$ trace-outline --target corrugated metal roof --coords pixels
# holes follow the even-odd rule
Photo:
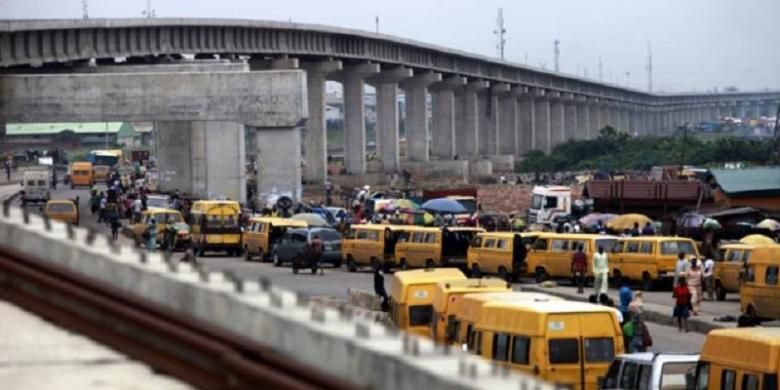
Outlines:
[[[117,133],[122,126],[124,122],[96,122],[92,123],[10,123],[6,125],[6,136],[36,135],[48,135],[57,134],[64,131],[69,130],[79,134],[102,133]]]
[[[732,170],[726,169],[712,169],[710,172],[719,186],[725,194],[730,195],[736,194],[745,195],[750,193],[754,194],[765,193],[780,193],[780,167],[756,167],[758,168],[736,169]]]

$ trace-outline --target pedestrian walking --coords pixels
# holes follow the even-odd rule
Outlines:
[[[703,270],[704,284],[707,295],[707,300],[711,301],[714,300],[714,279],[713,275],[714,267],[714,262],[712,258],[706,258],[703,263]]]
[[[700,307],[702,296],[703,272],[696,258],[691,259],[690,267],[685,274],[691,295],[692,312],[695,317],[700,313]]]
[[[603,246],[599,246],[598,251],[593,257],[594,288],[596,295],[605,294],[607,293],[608,285],[608,272],[609,274],[608,255],[604,250]]]
[[[637,311],[635,305],[630,312],[631,314],[631,320],[633,327],[633,334],[630,339],[629,352],[633,353],[646,352],[648,347],[652,346],[652,339],[648,328],[642,318],[641,311]]]
[[[577,293],[582,294],[584,293],[584,289],[585,279],[587,272],[587,258],[583,250],[583,245],[581,244],[577,247],[577,251],[572,255],[571,266],[571,271],[573,275],[574,280],[578,288]]]
[[[382,311],[386,312],[389,310],[388,297],[385,289],[384,280],[384,276],[379,266],[374,271],[374,289],[375,295],[381,298],[381,307]]]
[[[688,262],[685,257],[685,253],[681,252],[678,255],[678,259],[675,266],[674,275],[673,285],[676,286],[678,282],[679,277],[683,275],[687,271],[688,267]]]
[[[311,242],[311,260],[315,269],[319,269],[321,275],[324,275],[324,271],[321,260],[323,252],[324,247],[323,243],[318,234],[313,234]]]
[[[150,218],[150,224],[147,230],[148,234],[147,243],[147,248],[149,251],[153,251],[156,249],[157,241],[157,224],[155,218]]]
[[[688,319],[690,315],[691,301],[691,296],[685,277],[679,277],[676,285],[673,291],[673,297],[675,300],[675,305],[673,311],[673,316],[676,320],[678,325],[678,331],[683,332],[688,332]]]
[[[143,205],[142,201],[140,197],[136,195],[136,197],[132,203],[133,218],[133,222],[138,224],[141,220],[142,213],[143,209]]]
[[[621,281],[622,286],[619,290],[619,297],[620,303],[618,309],[621,313],[625,322],[625,320],[629,319],[630,314],[629,310],[629,306],[633,299],[633,295],[631,290],[625,283]]]
[[[6,159],[4,163],[7,178],[7,182],[8,180],[10,183],[11,177],[12,164],[10,159]]]
[[[110,219],[110,225],[112,237],[113,241],[118,239],[118,235],[119,229],[121,225],[119,218],[119,212],[116,208],[111,214]]]

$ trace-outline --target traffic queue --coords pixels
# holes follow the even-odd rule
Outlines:
[[[390,318],[397,327],[408,332],[430,338],[439,343],[455,346],[504,366],[530,374],[568,388],[593,389],[777,389],[780,372],[780,328],[743,328],[714,330],[709,333],[700,354],[648,353],[628,353],[627,320],[615,307],[566,300],[543,293],[512,291],[511,285],[500,279],[486,278],[469,278],[456,268],[427,268],[394,273],[390,291]]]

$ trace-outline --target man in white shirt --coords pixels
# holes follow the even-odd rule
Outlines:
[[[607,293],[609,268],[608,263],[608,256],[603,247],[599,245],[598,252],[593,255],[593,259],[594,287],[596,296]]]
[[[678,280],[680,276],[684,276],[685,272],[687,272],[688,268],[688,261],[685,257],[685,253],[681,252],[678,255],[678,259],[675,266],[673,286],[677,286]]]
[[[143,208],[143,204],[141,199],[138,195],[133,202],[132,204],[133,212],[133,219],[135,223],[136,223],[140,222],[142,210]]]
[[[714,262],[712,258],[708,258],[703,261],[703,274],[704,284],[707,295],[707,299],[711,301],[714,299],[714,279],[713,275],[714,267]]]

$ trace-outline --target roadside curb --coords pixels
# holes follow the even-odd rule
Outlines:
[[[646,302],[643,305],[642,318],[646,321],[666,326],[676,326],[675,320],[671,314],[673,308]],[[711,315],[693,317],[692,315],[688,320],[688,327],[689,331],[707,335],[710,331],[716,329],[736,327],[736,323],[720,322],[716,322],[710,319]],[[545,293],[551,295],[574,301],[588,302],[588,295],[575,295],[554,290],[550,288],[535,286],[525,286],[521,286],[522,291]]]

